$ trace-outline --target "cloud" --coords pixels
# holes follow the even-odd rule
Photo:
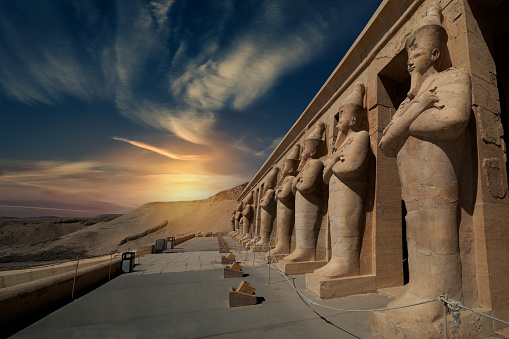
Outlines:
[[[4,92],[22,102],[56,105],[69,96],[92,102],[99,98],[114,101],[120,113],[132,120],[172,133],[185,140],[198,144],[208,144],[215,136],[215,124],[225,110],[243,110],[267,93],[282,76],[310,61],[324,46],[327,19],[309,12],[303,21],[300,12],[284,1],[252,2],[240,7],[232,1],[199,2],[200,12],[191,5],[172,0],[130,1],[128,6],[120,0],[107,11],[91,2],[75,1],[71,3],[75,11],[65,11],[65,6],[49,1],[38,14],[30,5],[23,2],[13,4],[19,15],[2,15],[0,22],[0,85]],[[6,4],[0,6],[0,12],[7,13]],[[240,14],[245,19],[239,23],[236,19]],[[23,26],[22,22],[31,22],[30,28]]]
[[[149,145],[148,144],[119,137],[112,137],[112,139],[122,141],[141,148],[149,150],[156,153],[172,159],[179,160],[203,160],[207,158],[205,156],[195,155],[178,155],[160,148]]]
[[[13,208],[29,209],[46,210],[56,211],[75,212],[83,212],[90,213],[94,211],[86,210],[68,209],[58,208],[44,207],[28,206],[24,206],[6,205],[0,205],[0,207],[12,209]]]
[[[230,188],[243,182],[246,178],[236,175],[223,175],[208,171],[196,165],[169,170],[158,163],[145,163],[139,167],[139,159],[133,159],[132,155],[126,152],[124,162],[86,161],[75,162],[57,161],[14,161],[2,159],[3,168],[0,174],[0,212],[5,215],[28,215],[29,211],[38,208],[48,211],[50,215],[87,216],[109,213],[125,213],[147,202],[203,199],[216,193],[220,190]],[[112,159],[108,155],[104,158]]]
[[[256,24],[247,27],[247,32],[238,34],[223,51],[218,51],[217,45],[211,44],[200,54],[188,62],[185,72],[177,77],[170,77],[171,91],[174,96],[183,96],[186,104],[197,109],[210,110],[218,110],[228,107],[240,110],[245,108],[268,91],[280,77],[292,70],[306,63],[323,48],[325,40],[323,24],[306,23],[299,26],[292,30],[288,30],[282,35],[260,33]],[[275,14],[276,10],[262,10],[258,17],[253,18],[254,22],[261,21],[265,25],[263,30],[270,31],[280,24],[281,17]],[[273,3],[267,6],[273,8]]]

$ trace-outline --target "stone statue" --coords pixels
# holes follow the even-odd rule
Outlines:
[[[278,167],[274,167],[267,176],[267,177],[264,183],[264,193],[262,198],[260,202],[261,212],[261,220],[260,235],[261,237],[259,241],[256,245],[268,245],[270,240],[270,235],[272,231],[273,226],[273,222],[276,215],[275,186],[279,169]]]
[[[240,221],[242,217],[243,203],[244,202],[240,202],[237,206],[236,208],[235,215],[235,231],[237,236],[239,236],[242,234],[242,230],[240,227]]]
[[[253,220],[254,215],[253,200],[253,192],[250,192],[247,196],[244,201],[244,207],[242,212],[243,232],[244,236],[243,239],[249,239],[250,235],[250,230]]]
[[[411,76],[411,87],[406,99],[402,102],[385,131],[379,146],[387,156],[396,157],[404,202],[407,210],[406,220],[409,270],[410,280],[403,295],[390,303],[388,307],[406,305],[434,298],[445,292],[455,300],[462,300],[462,281],[458,233],[458,179],[465,147],[464,134],[471,113],[471,85],[469,75],[463,70],[452,68],[439,72],[448,34],[441,25],[441,8],[435,3],[430,8],[418,27],[405,43],[408,54],[408,70]],[[390,311],[391,322],[401,321],[429,323],[443,316],[443,304],[436,302],[401,311]]]
[[[236,215],[235,211],[233,211],[230,219],[231,225],[231,229],[230,234],[236,230],[235,223],[236,219],[235,218],[235,213]]]
[[[300,145],[296,144],[291,150],[283,163],[283,167],[280,182],[276,191],[277,205],[277,241],[276,246],[271,252],[276,255],[287,254],[290,252],[291,237],[294,224],[295,202],[295,197],[292,191],[293,182],[297,173],[300,149]]]
[[[363,224],[363,204],[368,182],[368,177],[366,172],[370,145],[368,132],[360,129],[360,125],[364,114],[363,99],[365,90],[363,83],[356,83],[352,94],[348,96],[343,104],[339,109],[339,118],[337,126],[338,134],[332,155],[326,163],[323,175],[324,182],[329,185],[329,192],[328,211],[330,226],[330,233],[332,256],[328,264],[313,272],[316,274],[328,278],[337,278],[361,274],[359,263],[361,242],[361,228]]]
[[[321,188],[323,164],[318,158],[318,150],[322,142],[322,137],[325,127],[324,122],[319,122],[316,127],[312,132],[305,140],[304,150],[301,157],[301,167],[302,169],[295,179],[292,188],[295,198],[295,219],[296,247],[294,251],[283,259],[289,262],[315,261],[316,248],[317,238],[320,226],[318,218],[319,211],[322,204],[322,192]]]

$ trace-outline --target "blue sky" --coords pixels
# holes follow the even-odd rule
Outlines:
[[[204,0],[114,1],[98,0],[40,1],[0,1],[0,216],[91,216],[106,213],[124,213],[150,201],[167,201],[200,199],[249,180],[304,110],[358,36],[381,2],[373,0],[353,1],[247,0]]]

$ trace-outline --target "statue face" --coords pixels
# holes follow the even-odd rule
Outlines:
[[[320,145],[321,140],[309,139],[304,141],[304,149],[301,155],[301,159],[304,160],[304,161],[314,157],[317,153],[318,146]]]
[[[337,130],[341,132],[345,133],[355,125],[357,121],[357,108],[353,105],[345,105],[341,107],[340,106],[338,123],[336,126]]]
[[[440,54],[439,48],[435,48],[435,44],[431,42],[423,41],[415,41],[408,50],[408,71],[410,74],[414,73],[418,73],[422,75],[428,71],[433,64],[438,58]]]

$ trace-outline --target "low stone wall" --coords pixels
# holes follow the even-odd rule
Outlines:
[[[195,234],[190,234],[190,235],[178,237],[175,238],[175,242],[174,245],[177,245],[182,243],[195,237]]]
[[[110,278],[114,278],[121,273],[121,253],[117,253],[112,256],[108,255],[96,258],[86,259],[80,259],[76,273],[76,260],[64,263],[11,271],[0,272],[0,328],[19,330],[26,324],[27,319],[47,309],[52,305],[72,300],[73,282],[76,274],[74,290],[75,295],[86,289]],[[146,245],[135,251],[135,256],[139,257],[154,253],[155,245]],[[180,244],[195,237],[195,233],[184,236],[176,237],[174,245]],[[11,330],[7,335],[14,334]]]
[[[6,271],[0,272],[0,289],[18,285],[41,279],[50,277],[72,271],[73,273],[76,268],[76,261],[71,261],[52,265],[48,265],[18,270]],[[79,267],[80,269],[110,261],[111,257],[109,255],[96,258],[82,259],[79,262]],[[114,258],[119,256],[121,254],[115,254]]]
[[[9,329],[20,329],[26,319],[31,317],[52,305],[58,303],[72,300],[73,283],[76,274],[76,280],[74,286],[74,293],[75,295],[82,291],[107,279],[109,276],[114,277],[121,272],[121,261],[120,257],[116,257],[110,262],[109,260],[87,267],[78,267],[77,274],[74,270],[64,273],[46,277],[36,280],[0,289],[0,328]]]

